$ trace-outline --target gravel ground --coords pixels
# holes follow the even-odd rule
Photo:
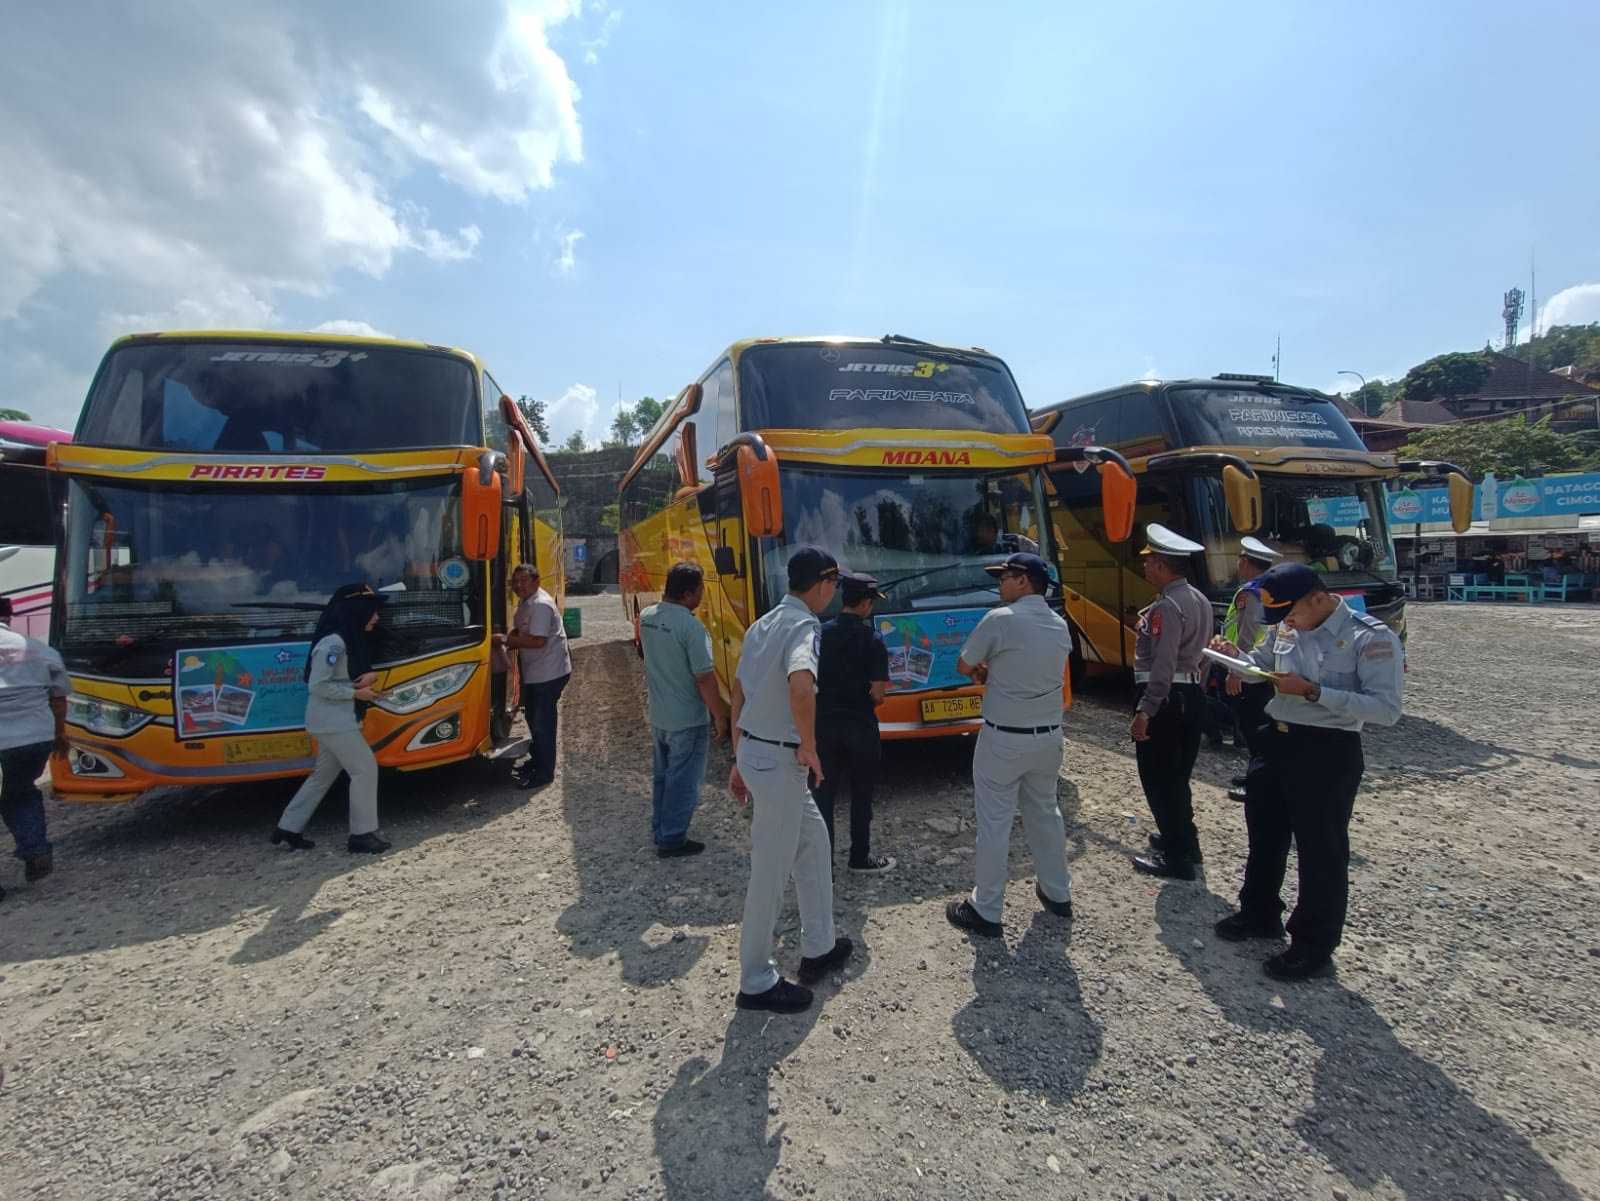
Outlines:
[[[806,1016],[770,1019],[732,1009],[748,832],[724,789],[726,753],[715,753],[697,831],[713,848],[693,861],[656,861],[648,837],[649,760],[640,674],[615,597],[588,598],[563,718],[563,762],[556,785],[529,798],[489,764],[385,780],[381,805],[394,852],[357,862],[343,852],[343,803],[332,797],[310,831],[319,847],[297,855],[265,844],[286,787],[158,795],[119,809],[51,807],[58,872],[31,888],[8,866],[0,923],[0,1198],[30,1198],[763,1198],[1571,1198],[1600,1195],[1596,785],[1600,772],[1593,699],[1600,608],[1415,606],[1406,720],[1367,739],[1368,775],[1354,821],[1353,911],[1337,979],[1280,988],[1258,972],[1266,947],[1216,942],[1210,924],[1229,908],[1243,858],[1243,816],[1223,792],[1240,759],[1206,751],[1195,779],[1209,878],[1155,886],[1127,867],[1149,830],[1117,695],[1091,687],[1070,714],[1063,781],[1077,917],[1071,924],[1038,911],[1019,833],[1004,943],[967,941],[943,922],[942,901],[969,884],[973,840],[965,746],[897,744],[888,751],[875,838],[901,869],[868,881],[840,872],[837,906],[859,952]],[[792,907],[783,930],[785,963],[798,957]]]

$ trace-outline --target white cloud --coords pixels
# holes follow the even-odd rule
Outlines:
[[[557,166],[583,158],[577,89],[547,35],[577,15],[577,0],[509,0],[502,6],[444,10],[408,7],[373,21],[370,8],[293,1],[269,6],[138,6],[124,10],[106,36],[84,37],[82,11],[64,5],[25,5],[10,13],[0,59],[0,338],[74,342],[74,366],[85,342],[132,329],[276,324],[285,299],[329,296],[350,271],[380,279],[403,254],[449,263],[472,257],[483,238],[477,225],[442,232],[403,192],[419,166],[472,194],[517,203],[552,184]],[[12,393],[22,382],[15,368],[3,368],[0,389]],[[61,87],[62,80],[94,80],[93,86]]]
[[[569,276],[574,272],[576,265],[576,245],[586,236],[582,230],[572,230],[562,233],[559,239],[560,251],[554,266],[556,273],[563,276]]]
[[[331,319],[317,325],[309,332],[343,335],[388,338],[394,336],[376,328],[365,321],[346,319]]]
[[[1584,283],[1557,292],[1541,309],[1538,326],[1539,331],[1546,331],[1556,325],[1570,325],[1600,322],[1600,283]]]
[[[551,432],[553,445],[559,447],[575,430],[581,430],[590,445],[596,445],[603,440],[600,425],[600,404],[596,387],[574,382],[562,395],[548,406],[546,415]]]
[[[599,52],[605,48],[621,22],[623,14],[621,10],[609,9],[606,0],[600,0],[594,7],[598,11],[604,11],[606,15],[599,31],[593,38],[584,42],[586,65],[596,65],[599,60]]]

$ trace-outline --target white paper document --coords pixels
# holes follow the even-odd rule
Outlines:
[[[1213,661],[1247,678],[1262,681],[1270,681],[1271,675],[1247,660],[1231,657],[1221,652],[1203,647],[1202,654]]]

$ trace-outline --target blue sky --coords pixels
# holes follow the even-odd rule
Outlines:
[[[14,18],[0,63],[0,400],[69,426],[104,345],[125,330],[202,325],[308,328],[332,321],[472,348],[506,388],[551,402],[556,433],[602,434],[622,397],[675,391],[736,337],[781,332],[897,333],[987,347],[1007,357],[1035,404],[1140,376],[1271,370],[1274,337],[1283,336],[1284,378],[1322,388],[1351,386],[1339,369],[1393,376],[1427,355],[1497,339],[1502,292],[1528,283],[1529,251],[1537,253],[1541,322],[1600,320],[1600,113],[1592,80],[1600,10],[1595,4],[1262,6],[1001,4],[675,5],[546,1],[461,7],[446,21],[432,4],[29,6]]]

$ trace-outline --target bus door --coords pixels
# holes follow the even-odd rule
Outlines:
[[[700,616],[711,636],[718,678],[727,682],[730,693],[745,630],[754,616],[750,609],[752,566],[743,520],[736,471],[719,469],[712,485],[700,491],[698,510],[708,551],[706,562],[706,593]]]
[[[1086,661],[1122,665],[1123,620],[1120,616],[1127,545],[1112,544],[1106,535],[1099,474],[1089,464],[1061,464],[1052,468],[1046,480],[1054,493],[1051,513],[1059,559],[1064,607],[1080,641],[1080,653]],[[1138,522],[1146,521],[1141,504]]]

